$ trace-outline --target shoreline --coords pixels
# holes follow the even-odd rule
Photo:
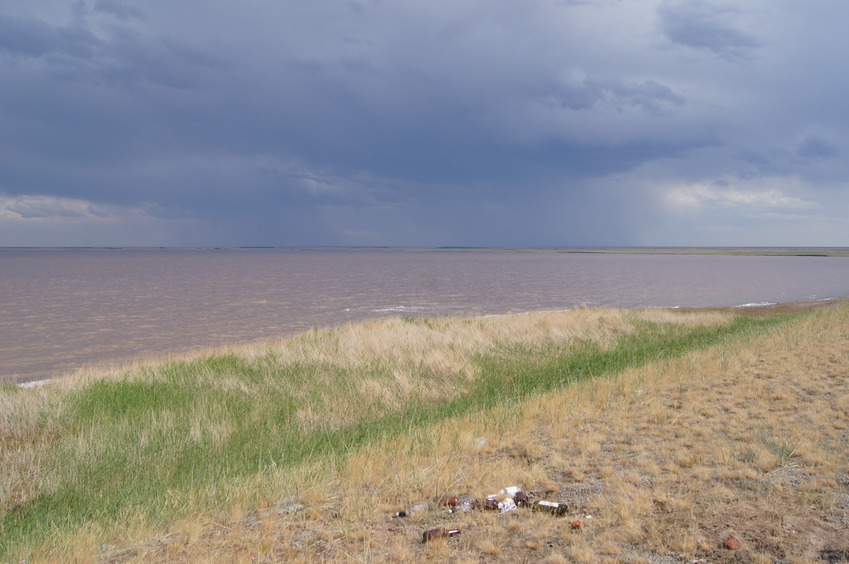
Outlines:
[[[414,250],[351,248],[300,249],[214,250],[83,249],[23,251],[0,250],[0,262],[4,267],[0,285],[10,288],[4,316],[0,316],[1,382],[24,382],[61,377],[92,365],[117,365],[169,355],[193,354],[210,348],[287,337],[307,330],[396,315],[437,317],[443,316],[498,315],[579,307],[640,308],[737,306],[848,295],[849,258],[697,256],[663,256],[659,252],[689,253],[688,248],[563,248],[543,249],[418,249]],[[700,252],[723,252],[717,249],[695,249]],[[789,253],[807,254],[794,248]]]
[[[706,310],[711,311],[724,311],[740,313],[742,311],[762,316],[774,315],[786,313],[799,313],[824,308],[837,306],[841,304],[849,302],[849,296],[809,300],[756,304],[749,304],[737,306],[714,307],[700,308],[681,308],[690,311]]]
[[[0,384],[14,384],[23,389],[34,388],[56,380],[74,376],[82,372],[101,372],[124,371],[140,365],[156,365],[176,359],[194,359],[225,351],[267,346],[315,330],[328,329],[333,327],[317,327],[299,332],[265,339],[197,347],[192,350],[174,352],[123,359],[94,362],[56,376],[0,382]],[[849,296],[811,300],[755,304],[747,304],[732,306],[681,308],[633,308],[634,312],[641,309],[655,309],[685,312],[713,311],[761,317],[801,312],[830,307],[849,302]],[[553,313],[570,311],[578,308],[547,311],[531,311],[516,313],[473,316],[458,316],[472,318],[507,317],[543,313]],[[354,325],[371,321],[391,318],[373,318],[350,323]],[[596,308],[600,309],[617,309],[628,310],[628,308]]]

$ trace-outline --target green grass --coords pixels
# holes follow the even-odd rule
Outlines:
[[[758,442],[762,445],[774,456],[779,467],[784,467],[789,465],[796,454],[800,441],[798,440],[793,441],[785,435],[777,436],[774,430],[769,426],[757,428],[757,436]]]
[[[529,347],[508,344],[473,359],[480,376],[441,402],[415,394],[399,406],[391,401],[357,402],[357,384],[390,370],[378,362],[358,371],[301,362],[283,363],[271,352],[251,360],[232,353],[164,365],[134,379],[100,380],[68,393],[55,416],[55,437],[29,437],[28,441],[44,443],[38,452],[52,473],[50,481],[22,502],[0,504],[0,555],[19,558],[51,537],[73,534],[92,523],[107,533],[113,524],[135,520],[154,527],[172,522],[193,511],[223,509],[233,501],[233,480],[272,473],[311,461],[338,461],[363,446],[450,418],[509,404],[589,378],[614,375],[621,370],[766,330],[778,321],[737,318],[729,325],[702,327],[636,322],[636,332],[618,335],[610,348],[591,343]],[[342,412],[354,414],[343,427],[310,427],[296,416],[305,404],[332,419]],[[310,389],[310,380],[332,369],[338,402],[327,404],[327,396]],[[28,447],[9,441],[7,449]],[[18,394],[17,390],[3,388],[0,394]],[[346,396],[354,398],[348,405],[341,400]],[[419,378],[433,378],[434,374],[422,373]]]

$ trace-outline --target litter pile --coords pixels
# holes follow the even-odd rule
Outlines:
[[[568,505],[563,502],[558,502],[541,499],[533,492],[524,492],[519,486],[512,486],[501,489],[497,494],[488,495],[484,498],[478,498],[468,495],[459,496],[453,495],[447,495],[437,499],[436,506],[446,514],[464,513],[471,511],[496,511],[502,514],[522,508],[548,513],[554,516],[563,517],[568,514]],[[448,529],[441,527],[424,531],[422,535],[422,542],[426,543],[437,539],[448,538],[462,533],[459,529]],[[430,503],[419,503],[413,505],[407,510],[403,510],[393,514],[394,518],[402,518],[431,511],[432,507]],[[582,530],[584,526],[584,521],[579,519],[571,522],[570,526],[571,530]]]

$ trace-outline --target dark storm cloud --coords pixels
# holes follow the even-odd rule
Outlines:
[[[70,4],[48,0],[0,9],[0,234],[21,233],[38,243],[38,229],[51,217],[51,238],[65,226],[88,244],[113,244],[107,233],[143,244],[145,230],[158,234],[156,244],[449,244],[673,244],[687,236],[661,227],[730,221],[794,202],[801,205],[838,192],[848,173],[839,156],[846,141],[844,103],[849,82],[838,71],[835,28],[844,4],[825,1],[829,9],[780,2],[563,0],[426,2],[332,1],[257,3],[90,0]],[[742,213],[718,217],[735,205]]]

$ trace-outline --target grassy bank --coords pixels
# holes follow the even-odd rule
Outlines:
[[[514,463],[513,454],[526,465],[540,457],[539,440],[520,440],[520,429],[544,430],[538,419],[557,420],[540,414],[534,426],[525,419],[528,405],[551,405],[565,388],[574,396],[581,385],[604,389],[597,378],[655,366],[719,345],[722,351],[786,324],[783,318],[749,318],[715,312],[696,312],[581,310],[483,319],[399,319],[308,333],[285,341],[111,373],[89,373],[23,391],[9,386],[0,390],[0,426],[3,454],[0,481],[0,553],[9,558],[60,558],[70,553],[80,558],[198,559],[209,534],[209,523],[239,520],[244,513],[295,496],[305,508],[293,519],[320,532],[329,513],[335,515],[328,538],[351,540],[338,527],[357,529],[377,518],[374,512],[383,503],[402,503],[456,489],[475,490],[485,478],[502,488],[508,481],[551,482],[543,468],[528,467],[519,475],[504,475],[504,460],[477,476],[462,474],[454,458],[472,445],[469,428],[493,443],[513,434],[523,446],[509,446],[505,460]],[[138,546],[141,538],[180,538],[178,547],[167,542],[110,556],[114,546]],[[282,546],[267,539],[249,550],[272,557]],[[371,498],[376,482],[396,485],[381,494],[382,503]],[[286,549],[310,561],[315,555],[289,544]],[[360,505],[336,498],[343,490],[361,499]],[[780,448],[781,441],[765,430],[763,442]],[[583,429],[580,443],[591,453],[595,448]],[[340,486],[342,476],[367,484]],[[246,558],[248,553],[235,551],[222,559]],[[400,468],[418,460],[420,468],[407,468],[400,477]],[[332,501],[339,507],[326,514],[322,508]],[[376,454],[389,450],[401,462]],[[186,546],[194,546],[200,553],[186,555]],[[787,442],[788,461],[797,453]],[[354,538],[368,539],[364,532],[351,532]],[[331,558],[345,560],[344,553],[332,552]],[[422,457],[435,456],[442,462],[422,461]],[[401,556],[418,556],[399,548]]]

